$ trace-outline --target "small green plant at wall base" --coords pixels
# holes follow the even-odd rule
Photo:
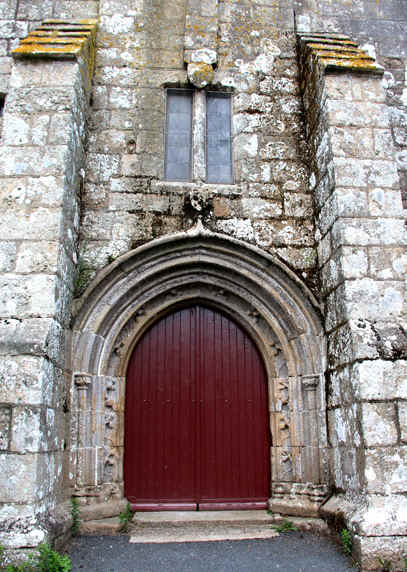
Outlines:
[[[275,531],[282,533],[292,531],[296,531],[298,530],[292,522],[288,520],[282,520],[284,521],[280,524],[272,526]]]
[[[47,543],[41,544],[38,549],[39,553],[39,561],[37,565],[38,572],[69,572],[72,567],[70,559],[67,555],[62,555],[55,551],[51,549]]]
[[[351,532],[347,529],[343,528],[340,533],[340,539],[342,544],[343,550],[346,555],[351,556],[353,547],[353,541]]]
[[[0,570],[2,570],[4,565],[4,559],[5,549],[1,544],[0,547]]]
[[[69,572],[72,567],[71,562],[68,556],[59,554],[59,553],[51,549],[47,542],[38,546],[38,554],[30,553],[27,561],[17,565],[7,565],[6,572]]]
[[[124,533],[128,532],[129,523],[131,522],[135,514],[135,511],[131,510],[130,503],[127,503],[125,511],[119,514],[119,519],[121,524],[120,529],[120,531]]]
[[[80,515],[80,510],[78,501],[76,497],[72,497],[71,503],[72,505],[71,513],[72,519],[72,535],[75,536],[79,534],[80,526],[81,522]]]

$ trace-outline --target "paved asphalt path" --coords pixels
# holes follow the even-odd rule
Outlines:
[[[101,572],[222,572],[260,572],[264,571],[301,572],[315,571],[324,572],[343,572],[356,570],[342,553],[340,547],[329,539],[307,533],[289,532],[272,539],[206,542],[196,542],[153,544],[130,544],[128,536],[84,536],[73,539],[68,552],[72,561],[72,572],[94,571]]]

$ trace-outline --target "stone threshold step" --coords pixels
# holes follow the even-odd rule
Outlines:
[[[187,542],[202,542],[228,540],[261,539],[267,539],[275,537],[280,535],[269,525],[260,525],[234,526],[217,524],[216,526],[180,526],[169,529],[136,527],[131,529],[129,543],[164,543]]]
[[[276,535],[273,525],[283,523],[286,519],[293,523],[299,531],[311,531],[321,534],[328,534],[327,524],[323,520],[315,518],[285,517],[278,514],[269,514],[265,511],[209,511],[205,513],[191,512],[175,512],[137,513],[129,524],[127,534],[141,542],[181,542],[188,541],[188,538],[205,540],[213,540],[247,538],[269,538]],[[121,524],[118,517],[83,522],[81,526],[81,534],[111,535],[120,533]],[[178,538],[178,540],[166,540],[166,538]],[[260,513],[256,515],[247,514],[251,512]],[[153,540],[161,537],[162,540]]]
[[[170,511],[136,512],[132,522],[135,523],[155,525],[167,523],[172,525],[190,523],[207,523],[211,524],[218,523],[241,523],[245,522],[256,523],[274,522],[276,515],[270,515],[267,511],[261,510],[233,510],[229,511]]]

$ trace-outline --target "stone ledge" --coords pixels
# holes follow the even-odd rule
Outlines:
[[[11,53],[16,60],[79,60],[83,77],[84,88],[89,92],[95,65],[97,20],[93,19],[68,21],[62,20],[46,20],[38,28],[34,30],[25,38],[20,41],[20,45]]]
[[[336,34],[308,33],[299,32],[297,35],[301,50],[307,55],[313,55],[324,69],[326,71],[345,71],[372,72],[376,74],[383,74],[384,70],[366,51],[359,48],[357,43],[353,41],[348,36]]]
[[[88,50],[93,50],[96,36],[97,21],[93,19],[88,20],[69,21],[57,20],[45,20],[41,26],[34,30],[25,38],[21,40],[20,44],[12,53],[15,58],[36,57],[58,59],[72,59],[77,57]]]

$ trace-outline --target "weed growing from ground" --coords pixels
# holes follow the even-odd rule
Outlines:
[[[17,565],[10,564],[5,567],[6,572],[69,572],[72,566],[69,557],[51,549],[48,543],[43,543],[38,548],[38,553],[34,554],[34,553],[29,554],[27,561]],[[4,548],[1,547],[0,555],[1,559],[4,552]]]
[[[351,532],[346,528],[343,528],[340,533],[340,538],[342,546],[344,552],[347,556],[351,556],[352,554],[353,544],[353,540]]]
[[[292,522],[286,519],[280,524],[274,525],[273,524],[273,529],[280,533],[282,533],[292,531],[296,531],[298,530]]]
[[[135,514],[135,511],[131,510],[130,503],[127,503],[125,511],[119,514],[119,519],[121,524],[120,528],[120,532],[126,533],[128,532],[129,524],[133,519]]]
[[[72,522],[72,535],[76,537],[79,533],[81,521],[80,516],[80,509],[78,501],[76,497],[72,497],[71,502],[72,506],[71,510]]]

